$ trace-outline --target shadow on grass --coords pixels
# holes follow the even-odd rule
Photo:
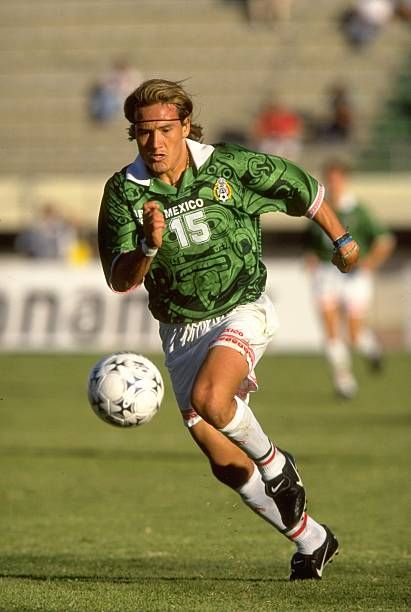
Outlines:
[[[249,564],[240,563],[233,561],[228,568],[226,562],[210,560],[196,560],[186,564],[176,559],[170,560],[146,558],[115,559],[82,559],[66,556],[47,556],[11,555],[0,557],[0,578],[28,580],[42,582],[76,582],[93,583],[132,584],[153,581],[176,582],[194,582],[198,581],[259,583],[288,582],[287,578],[281,575],[283,567],[270,567],[271,573],[267,576],[267,566],[253,562],[251,569]]]
[[[197,452],[185,452],[173,450],[139,451],[141,450],[92,448],[81,447],[77,448],[63,447],[36,447],[31,448],[19,446],[9,446],[0,449],[0,456],[7,457],[49,457],[91,459],[114,460],[122,459],[143,460],[151,462],[185,462],[202,461],[203,457]]]
[[[9,579],[18,579],[35,581],[56,582],[78,582],[91,583],[128,584],[136,584],[145,581],[186,582],[202,581],[221,582],[240,582],[259,583],[288,582],[288,578],[267,578],[245,577],[202,576],[162,576],[154,575],[150,576],[122,577],[107,577],[95,575],[88,576],[76,575],[69,575],[65,576],[55,575],[12,574],[0,573],[0,578]]]

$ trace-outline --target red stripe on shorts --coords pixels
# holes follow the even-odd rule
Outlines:
[[[250,346],[248,342],[237,336],[226,332],[222,332],[222,334],[214,341],[217,342],[224,341],[230,343],[235,344],[241,349],[248,355],[253,365],[255,361],[255,356],[254,352]]]

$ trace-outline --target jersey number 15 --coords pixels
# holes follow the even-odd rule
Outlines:
[[[210,239],[210,230],[205,220],[205,214],[203,210],[200,210],[172,219],[169,225],[170,230],[175,233],[182,249],[190,246],[190,244],[200,244],[206,242]]]

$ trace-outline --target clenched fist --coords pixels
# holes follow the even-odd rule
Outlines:
[[[360,250],[359,246],[355,240],[351,240],[349,243],[338,249],[337,249],[332,258],[332,262],[341,272],[346,273],[351,271],[355,267],[358,262]]]
[[[143,228],[144,236],[148,246],[156,248],[161,248],[163,235],[166,226],[164,216],[158,203],[154,201],[148,201],[143,206]]]

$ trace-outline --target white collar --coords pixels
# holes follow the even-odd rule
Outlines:
[[[146,167],[140,155],[137,155],[136,159],[126,168],[126,179],[142,185],[149,186],[152,177]],[[203,144],[187,138],[186,143],[195,166],[198,169],[205,163],[212,154],[214,150],[213,145]]]
[[[203,144],[193,140],[187,138],[186,143],[189,150],[195,166],[198,169],[207,161],[212,154],[214,150],[214,146],[207,144]]]

